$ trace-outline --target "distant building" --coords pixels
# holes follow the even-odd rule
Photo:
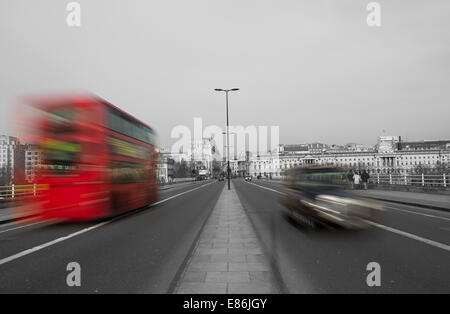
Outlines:
[[[160,161],[158,165],[157,163],[157,175],[158,179],[161,183],[165,183],[172,182],[174,178],[174,165],[175,161],[174,160],[169,153],[160,153]]]
[[[196,165],[196,169],[207,169],[212,173],[213,160],[219,160],[222,158],[219,155],[216,145],[215,141],[212,137],[210,138],[203,138],[200,140],[193,140],[192,142],[190,159],[192,164]]]
[[[14,155],[15,147],[19,144],[19,140],[15,137],[4,135],[0,135],[0,170],[2,175],[8,176],[12,177],[14,170]]]
[[[179,153],[170,153],[170,158],[172,158],[175,162],[179,163],[183,160],[185,161],[189,161],[190,159],[189,155],[185,153],[181,152]]]
[[[42,153],[37,147],[30,144],[22,143],[15,137],[4,135],[0,135],[0,176],[7,176],[10,183],[19,184],[26,184],[34,181],[36,169],[42,160]]]
[[[381,153],[391,153],[398,149],[398,145],[400,141],[400,137],[398,136],[380,136],[378,139],[377,147],[377,151]]]
[[[326,144],[320,143],[309,143],[311,144],[307,144],[310,153],[320,153],[326,150],[327,150],[328,146]]]
[[[420,141],[404,142],[400,142],[399,145],[399,150],[406,151],[428,150],[450,150],[450,140],[437,140],[433,141]]]
[[[287,154],[294,155],[303,153],[307,153],[309,152],[309,148],[307,144],[297,144],[291,145],[293,144],[288,144],[286,145],[280,145],[280,149],[279,150],[280,154],[282,154],[289,155]]]
[[[29,183],[33,182],[35,178],[35,174],[37,167],[41,164],[42,164],[43,159],[43,155],[41,150],[37,147],[32,145],[27,145],[25,148],[24,160],[25,166],[25,180]]]
[[[252,156],[249,163],[249,173],[254,176],[271,176],[275,177],[283,175],[284,171],[301,165],[316,164],[328,164],[355,170],[365,170],[371,173],[402,173],[409,172],[419,168],[434,168],[445,165],[450,166],[450,141],[436,141],[402,142],[400,136],[380,136],[375,147],[365,145],[353,144],[348,144],[344,147],[336,145],[328,146],[315,146],[313,151],[307,144],[291,145],[281,145],[278,153],[270,153]]]
[[[369,145],[360,144],[356,143],[350,143],[346,144],[343,150],[343,151],[362,152],[366,152],[373,151],[374,149],[374,147]]]

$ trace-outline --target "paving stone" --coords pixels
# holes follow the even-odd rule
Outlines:
[[[199,243],[198,246],[200,248],[213,248],[213,243],[211,242],[201,242],[203,243]]]
[[[249,243],[244,243],[243,246],[245,248],[259,248],[259,244],[255,242],[247,242]]]
[[[211,255],[193,255],[191,259],[191,263],[202,262],[210,262],[211,260]]]
[[[229,241],[231,243],[239,242],[242,243],[254,243],[258,240],[257,239],[256,237],[250,237],[252,238],[247,238],[243,239],[239,238],[230,238]]]
[[[239,283],[249,283],[250,281],[250,277],[249,272],[243,271],[244,272],[238,271],[228,271],[224,272],[207,272],[205,282],[227,282],[232,283],[230,282]]]
[[[265,255],[261,254],[247,254],[246,257],[246,261],[249,262],[255,262],[268,263],[270,262],[268,258]]]
[[[274,285],[267,283],[269,284],[258,282],[253,282],[249,283],[228,283],[228,289],[227,293],[232,294],[267,294],[276,293],[278,292]]]
[[[253,282],[255,281],[260,282],[265,282],[269,283],[274,281],[276,280],[274,276],[271,272],[267,271],[251,271],[249,272],[250,276],[250,281]]]
[[[211,283],[213,282],[205,283],[198,283],[186,282],[182,282],[179,286],[177,290],[177,293],[182,294],[223,294],[227,293],[227,283]]]
[[[229,243],[229,239],[228,238],[226,239],[212,239],[211,242],[213,244],[213,248],[215,244],[227,244]]]
[[[266,263],[256,262],[244,262],[242,263],[230,262],[228,266],[228,270],[231,271],[270,271],[270,265]]]
[[[228,253],[228,249],[226,248],[197,248],[196,253],[196,255],[207,255],[220,254],[224,254]]]
[[[233,243],[216,243],[212,246],[215,248],[244,248],[244,244],[239,242],[235,242]]]
[[[230,254],[236,253],[249,254],[261,254],[263,253],[261,249],[259,248],[230,248],[229,251]],[[205,250],[207,250],[206,248]]]
[[[184,274],[183,281],[184,282],[204,282],[206,277],[206,272],[204,271],[188,271]]]
[[[211,256],[211,262],[216,262],[214,261],[223,262],[246,262],[247,260],[246,255],[244,254],[217,254]]]
[[[195,262],[190,264],[188,270],[191,271],[227,271],[228,267],[227,262],[216,262],[210,261],[212,262]]]

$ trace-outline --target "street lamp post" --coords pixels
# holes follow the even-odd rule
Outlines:
[[[225,145],[228,143],[224,143],[224,150],[225,152],[225,148],[233,147],[233,145]],[[234,132],[230,132],[227,134],[232,135],[236,135],[238,134]],[[222,132],[223,135],[225,135],[228,133],[226,132]],[[231,166],[230,168],[230,174],[231,172]]]
[[[229,123],[228,104],[228,93],[231,91],[237,91],[240,89],[236,88],[232,88],[234,89],[223,90],[225,89],[215,89],[215,91],[225,92],[226,96],[226,115],[227,125],[226,129],[227,137],[227,174],[228,186],[228,190],[230,190],[230,169],[229,148]]]

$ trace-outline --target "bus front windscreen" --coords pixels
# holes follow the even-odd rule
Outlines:
[[[45,161],[43,165],[43,168],[51,172],[52,174],[63,175],[74,170],[81,150],[81,144],[71,139],[71,135],[76,133],[75,126],[75,122],[77,118],[77,112],[75,109],[62,107],[62,108],[51,109],[48,112],[46,124],[47,124],[47,133],[41,145],[43,151],[45,156]]]

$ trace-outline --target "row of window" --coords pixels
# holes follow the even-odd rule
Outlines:
[[[114,161],[111,166],[111,182],[115,184],[134,183],[139,183],[148,182],[150,174],[149,170],[144,168],[143,164],[126,162],[120,161]]]
[[[366,161],[366,158],[348,158],[343,159],[325,159],[322,161],[329,162],[337,162],[358,161],[358,162],[362,161]],[[407,159],[409,158],[410,160],[415,159],[423,160],[424,159],[439,159],[439,157],[437,156],[413,156],[415,157],[409,156],[398,156],[397,158],[403,159]],[[257,161],[253,163],[260,164],[264,164],[268,163],[271,165],[272,161]],[[299,162],[299,160],[288,160],[287,163]],[[446,159],[450,160],[450,156],[441,156],[442,159]],[[373,158],[367,158],[367,161],[373,161]],[[382,157],[381,160],[385,160]]]
[[[341,166],[363,166],[374,167],[376,162],[337,162],[336,165]],[[422,161],[416,162],[418,161],[410,162],[405,162],[405,163],[397,161],[397,166],[404,165],[421,165]],[[280,169],[287,169],[296,167],[301,164],[294,163],[296,164],[282,164],[280,165]],[[252,169],[271,169],[270,165],[260,165],[254,164]],[[392,166],[395,164],[393,163],[388,163],[382,162],[384,163],[381,163],[382,166]],[[422,163],[424,164],[432,165],[430,161],[426,162]],[[379,167],[380,166],[380,162],[376,163],[377,167]]]
[[[136,139],[149,144],[155,145],[155,135],[153,131],[149,128],[137,122],[132,120],[113,108],[108,108],[108,127],[114,131]]]

